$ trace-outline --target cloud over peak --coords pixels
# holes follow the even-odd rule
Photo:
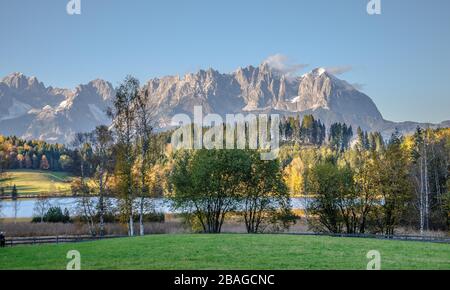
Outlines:
[[[328,73],[335,75],[340,75],[350,71],[354,69],[353,68],[351,65],[345,65],[343,66],[339,66],[327,67],[325,68]]]
[[[294,75],[301,70],[308,66],[307,64],[300,64],[293,62],[290,58],[285,55],[281,54],[276,54],[270,56],[263,62],[273,69],[274,69],[280,72],[285,75],[289,76],[293,76]]]

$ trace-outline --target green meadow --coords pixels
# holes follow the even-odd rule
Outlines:
[[[198,235],[153,235],[142,237],[114,239],[79,243],[52,245],[22,246],[0,249],[0,269],[64,269],[69,261],[66,257],[68,251],[75,250],[81,252],[81,269],[215,269],[224,270],[228,269],[259,270],[284,269],[348,269],[365,270],[369,261],[366,255],[371,249],[381,252],[381,269],[443,269],[450,270],[450,245],[421,242],[395,241],[369,239],[282,235],[264,235],[230,234]]]
[[[6,188],[5,193],[10,194],[13,186],[16,185],[19,195],[65,195],[70,194],[70,182],[72,178],[68,173],[62,172],[41,171],[33,170],[12,170],[5,173],[0,180],[0,184]]]

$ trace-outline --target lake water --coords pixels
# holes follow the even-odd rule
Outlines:
[[[29,218],[33,217],[34,209],[37,199],[20,199],[16,201],[8,200],[4,200],[0,201],[0,216],[3,218]],[[72,197],[65,198],[53,198],[49,199],[50,206],[60,206],[63,210],[66,208],[68,209],[71,215],[75,215],[77,204],[80,198]],[[161,198],[153,198],[149,199],[155,208],[156,212],[169,213],[174,213],[171,209],[170,203],[168,200]],[[291,198],[291,202],[293,209],[305,209],[306,198]],[[16,217],[15,214],[16,210],[17,212]]]

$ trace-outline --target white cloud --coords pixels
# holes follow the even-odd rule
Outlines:
[[[282,54],[274,54],[276,55],[269,56],[264,62],[274,69],[277,70],[286,75],[291,76],[308,66],[307,64],[297,64],[295,63],[286,56]]]
[[[335,75],[339,75],[343,74],[352,70],[354,68],[350,65],[346,65],[344,66],[339,66],[329,67],[325,68],[328,73]]]

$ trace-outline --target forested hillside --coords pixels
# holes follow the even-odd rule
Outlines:
[[[76,163],[76,154],[63,145],[59,144],[50,144],[43,141],[31,140],[24,140],[14,136],[8,137],[0,135],[0,171],[11,169],[27,169],[59,171],[73,171]]]

